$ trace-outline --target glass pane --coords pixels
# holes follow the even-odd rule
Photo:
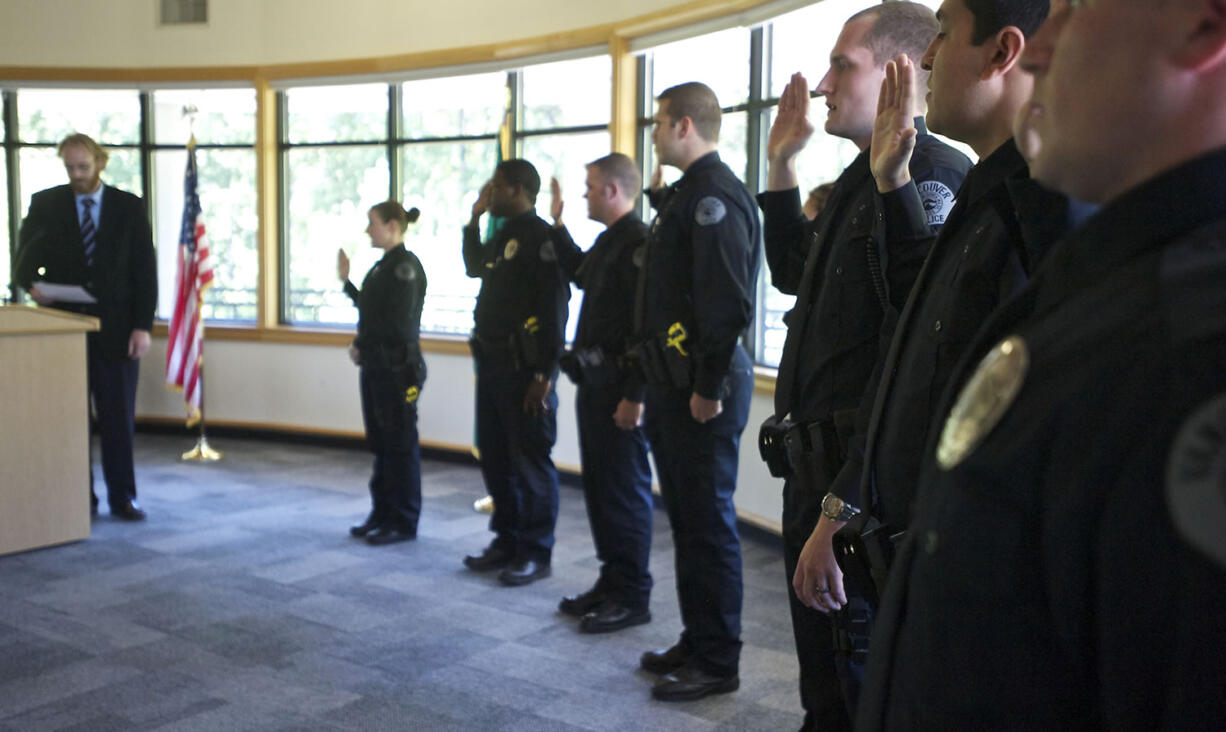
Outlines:
[[[209,90],[165,90],[152,92],[154,123],[154,143],[159,144],[186,144],[191,134],[188,120],[182,112],[185,105],[194,105],[197,109],[194,126],[197,142],[203,144],[255,144],[256,93],[251,89],[213,89]]]
[[[7,174],[5,166],[0,166],[0,289],[0,300],[5,300],[14,294],[8,289],[11,271],[11,258],[9,233]]]
[[[31,195],[41,190],[68,183],[67,174],[55,148],[21,148],[19,152],[20,176],[20,193],[27,206]],[[140,174],[140,156],[138,150],[123,148],[108,148],[109,160],[102,174],[102,182],[141,196],[142,191]]]
[[[609,153],[611,149],[611,138],[607,132],[577,134],[534,136],[523,139],[523,157],[535,165],[542,178],[542,190],[537,199],[536,210],[538,215],[548,220],[550,204],[549,183],[551,177],[557,177],[562,189],[564,205],[563,220],[575,241],[582,249],[588,249],[605,226],[587,218],[586,202],[583,196],[586,190],[586,164]],[[573,340],[582,301],[582,292],[573,286],[566,336],[568,342]]]
[[[342,290],[336,274],[337,249],[342,247],[351,255],[351,278],[360,277],[379,258],[380,252],[371,249],[365,230],[368,224],[366,213],[371,206],[388,198],[389,182],[386,150],[382,145],[292,149],[288,151],[286,188],[288,195],[287,248],[288,282],[284,285],[288,302],[286,318],[289,323],[354,324],[357,318],[356,308]]]
[[[492,174],[497,158],[496,143],[492,140],[454,143],[416,143],[403,146],[403,202],[406,208],[418,207],[422,216],[407,231],[406,244],[421,260],[428,277],[428,285],[421,326],[423,332],[468,334],[473,328],[473,311],[480,281],[466,275],[461,252],[462,227],[470,217],[472,204],[480,188]]]
[[[410,139],[495,134],[501,125],[507,102],[506,73],[495,73],[407,82],[403,86],[403,119],[404,135]]]
[[[140,140],[140,113],[139,94],[134,90],[55,90],[22,90],[17,93],[19,139],[25,142],[59,143],[65,136],[75,132],[87,134],[101,144],[137,144]]]
[[[198,183],[206,238],[214,271],[214,283],[205,293],[202,314],[207,321],[256,321],[259,264],[257,248],[258,221],[256,210],[255,153],[250,149],[197,150]],[[177,254],[184,201],[185,150],[165,150],[154,153],[155,193],[154,228],[159,264],[159,288],[158,318],[168,319],[173,308],[177,270]]]
[[[769,63],[770,95],[775,99],[782,93],[792,74],[798,71],[804,74],[810,88],[815,88],[828,69],[830,53],[847,18],[866,7],[864,0],[823,0],[823,1],[779,17],[772,21],[772,46]],[[816,120],[819,111],[824,120],[824,110],[817,99],[813,101],[817,106],[812,111]]]
[[[677,84],[692,81],[702,82],[711,87],[723,107],[734,106],[748,101],[750,69],[750,30],[743,28],[735,28],[657,47],[652,53],[653,61],[652,95],[657,96],[666,89]]]
[[[608,55],[558,62],[528,67],[523,70],[523,97],[524,117],[520,128],[526,130],[537,130],[598,124],[605,125],[611,120],[611,60]]]
[[[389,94],[386,84],[365,84],[363,85],[311,87],[287,90],[286,95],[288,118],[288,140],[295,143],[308,142],[367,141],[386,139],[387,135]]]

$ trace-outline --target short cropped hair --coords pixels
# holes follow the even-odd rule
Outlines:
[[[616,182],[627,198],[634,200],[642,191],[642,178],[640,170],[632,158],[624,154],[615,152],[593,161],[587,166],[595,169],[603,179]]]
[[[722,115],[722,111],[715,93],[706,85],[699,82],[687,82],[666,89],[656,99],[660,102],[668,101],[668,114],[673,123],[685,117],[690,117],[700,137],[708,142],[718,142]]]
[[[848,19],[847,23],[867,17],[875,17],[874,25],[863,35],[861,43],[872,52],[875,64],[879,66],[903,53],[916,60],[921,59],[939,30],[939,24],[933,11],[924,5],[904,0],[887,0],[856,13]]]
[[[372,206],[369,210],[377,215],[384,224],[394,220],[398,223],[400,231],[404,232],[409,224],[418,220],[421,212],[415,207],[407,210],[398,202],[394,200],[388,200]]]
[[[534,166],[528,161],[521,159],[511,159],[500,162],[496,169],[496,173],[501,174],[504,180],[511,185],[521,186],[528,195],[529,199],[534,202],[540,190],[541,182],[539,174]]]
[[[973,45],[979,45],[1004,28],[1010,26],[1017,27],[1029,39],[1046,18],[1050,9],[1050,0],[962,0],[975,19],[971,41]]]
[[[82,133],[72,133],[63,139],[57,147],[57,156],[63,157],[64,148],[70,146],[80,146],[85,148],[91,155],[94,159],[98,169],[103,169],[109,159],[109,153],[90,137]]]

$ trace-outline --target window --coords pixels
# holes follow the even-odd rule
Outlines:
[[[157,316],[167,318],[174,298],[175,258],[182,212],[185,151],[191,128],[182,111],[186,104],[198,107],[194,129],[198,140],[199,187],[216,275],[214,286],[206,293],[203,314],[207,320],[255,321],[258,261],[256,253],[255,96],[250,89],[171,90],[140,93],[135,90],[61,89],[22,89],[7,95],[10,130],[16,128],[16,140],[6,140],[6,148],[16,149],[16,166],[5,171],[13,199],[21,201],[21,210],[7,211],[15,227],[33,193],[66,183],[66,176],[55,147],[71,132],[84,132],[103,144],[110,156],[102,176],[104,182],[142,197],[146,195],[159,263],[159,299]],[[141,131],[152,129],[152,139]]]
[[[489,179],[499,158],[498,135],[510,101],[514,153],[534,163],[543,178],[537,212],[548,217],[550,176],[557,176],[564,187],[572,232],[581,243],[591,243],[603,227],[587,220],[583,198],[586,163],[610,151],[611,65],[608,55],[531,66],[523,70],[410,81],[390,87],[382,84],[292,89],[285,91],[284,194],[285,321],[293,324],[351,325],[358,313],[342,291],[335,272],[336,250],[342,247],[351,258],[351,279],[356,284],[381,255],[364,234],[367,210],[394,192],[406,207],[418,207],[422,217],[406,232],[406,246],[419,256],[430,280],[422,320],[422,332],[465,334],[471,330],[474,303],[481,281],[467,277],[460,252],[461,232],[480,187]]]
[[[472,330],[474,305],[481,281],[466,276],[461,253],[461,229],[471,216],[471,203],[492,173],[498,159],[497,134],[505,116],[508,98],[507,73],[493,73],[406,82],[402,87],[404,136],[410,140],[402,148],[402,194],[405,207],[418,206],[422,215],[406,234],[406,244],[421,260],[428,277],[427,296],[422,315],[422,331],[465,335]]]
[[[258,271],[255,156],[255,94],[249,89],[155,91],[151,94],[155,150],[152,157],[153,184],[153,223],[159,263],[159,318],[169,318],[173,304],[180,230],[184,201],[184,177],[186,165],[186,143],[194,134],[197,144],[198,188],[210,257],[214,270],[214,284],[205,292],[202,315],[208,321],[256,322],[257,314]],[[194,119],[184,111],[195,108]]]

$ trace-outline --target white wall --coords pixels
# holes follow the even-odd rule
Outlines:
[[[157,0],[3,0],[0,4],[0,65],[24,66],[177,67],[262,65],[367,58],[514,41],[625,20],[684,4],[687,0],[607,0],[598,3],[573,0],[520,0],[512,5],[494,0],[465,0],[462,6],[448,2],[393,2],[374,0],[210,0],[208,25],[157,27]]]
[[[206,407],[208,420],[226,425],[279,426],[291,429],[362,434],[357,374],[343,347],[212,340],[206,343]],[[427,352],[428,379],[419,402],[419,429],[422,441],[427,445],[471,449],[473,434],[473,371],[470,357]],[[781,509],[780,482],[770,477],[756,450],[757,427],[771,412],[771,397],[755,393],[742,443],[736,504],[743,519],[776,530]],[[156,338],[149,355],[143,360],[137,403],[137,417],[178,418],[184,414],[181,395],[164,388],[165,340]],[[577,470],[580,464],[574,408],[574,388],[564,377],[559,387],[558,441],[552,456],[561,469]]]

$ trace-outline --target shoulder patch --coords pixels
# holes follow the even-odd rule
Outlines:
[[[699,200],[695,210],[695,223],[701,226],[717,224],[725,218],[727,213],[726,207],[722,200],[714,196],[708,196]]]
[[[538,250],[541,261],[546,262],[557,262],[557,254],[552,240],[546,240],[539,246]]]
[[[1226,487],[1226,393],[1216,396],[1196,409],[1183,423],[1173,443],[1167,466],[1166,497],[1174,526],[1183,539],[1221,566],[1226,567]]]
[[[927,223],[931,226],[943,225],[955,201],[954,192],[945,184],[936,180],[929,180],[919,183],[917,187],[921,198]]]
[[[405,261],[397,264],[395,271],[395,275],[399,280],[406,281],[412,281],[417,278],[416,271],[410,262]]]

